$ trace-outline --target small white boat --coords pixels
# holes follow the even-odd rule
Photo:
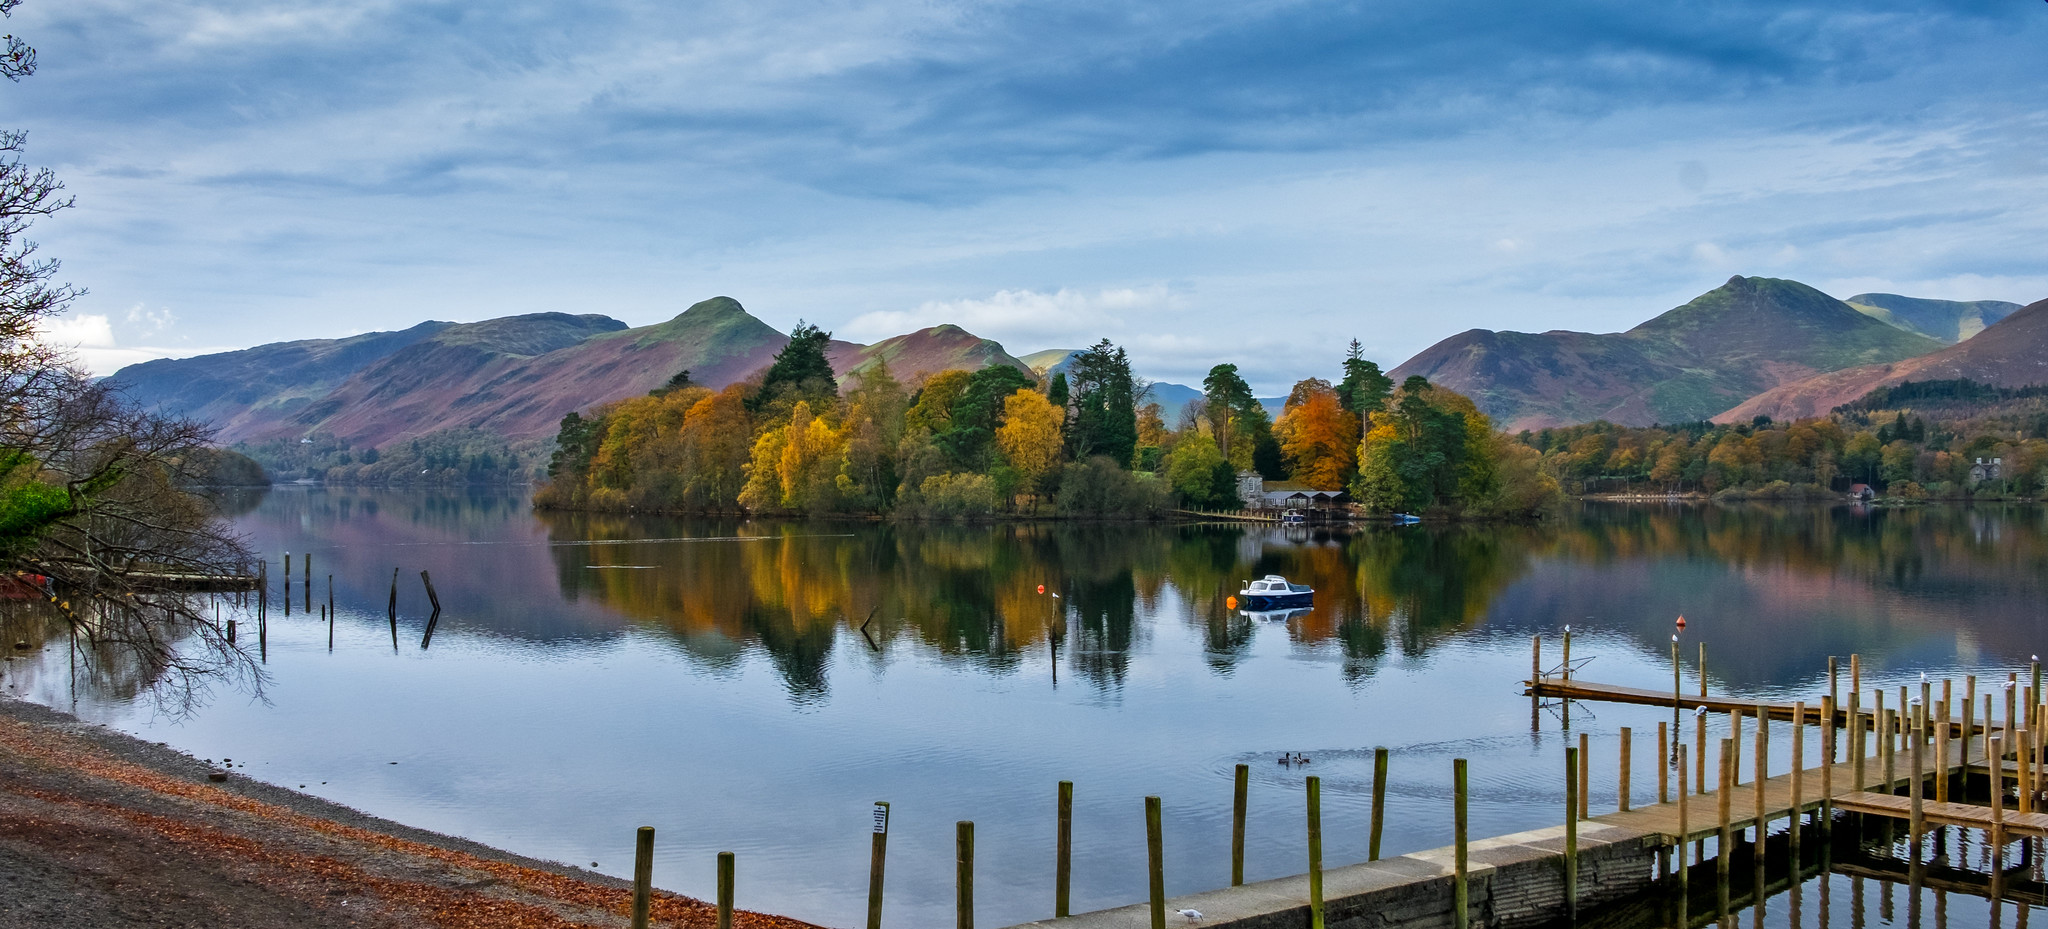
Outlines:
[[[1261,579],[1250,581],[1239,591],[1238,599],[1245,610],[1260,611],[1310,605],[1314,591],[1308,586],[1289,583],[1284,577],[1277,575],[1268,575]]]

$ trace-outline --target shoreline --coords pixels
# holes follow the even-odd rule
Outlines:
[[[10,892],[0,904],[0,925],[64,925],[89,929],[138,926],[448,927],[452,929],[610,929],[629,925],[631,882],[382,819],[333,802],[229,772],[222,782],[208,778],[220,769],[178,750],[134,737],[19,698],[0,696],[0,875]],[[704,901],[655,889],[655,925],[711,927],[716,910]],[[733,923],[744,929],[818,929],[796,919],[738,910]]]

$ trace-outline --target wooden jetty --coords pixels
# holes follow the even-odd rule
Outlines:
[[[1418,929],[1539,926],[1558,922],[1568,914],[1675,884],[1682,899],[1691,873],[1704,870],[1701,883],[1718,889],[1721,913],[1729,912],[1729,861],[1744,848],[1779,856],[1781,875],[1749,888],[1758,899],[1805,877],[1809,859],[1796,853],[1801,833],[1824,832],[1839,812],[1908,822],[1917,852],[1920,837],[1938,826],[1984,830],[1999,849],[2012,839],[2048,836],[2048,813],[1936,800],[1932,781],[1945,799],[1949,778],[1996,774],[1998,784],[2040,785],[2040,766],[2029,761],[2030,739],[2013,739],[2015,702],[2007,698],[2007,720],[1994,723],[1988,695],[1983,718],[1899,719],[1897,711],[1817,699],[1812,704],[1758,701],[1598,683],[1542,674],[1540,664],[1525,685],[1531,698],[1611,702],[1784,720],[1821,729],[1818,740],[1795,735],[1792,770],[1776,775],[1735,739],[1718,739],[1717,782],[1705,790],[1687,781],[1686,738],[1674,730],[1656,750],[1661,764],[1675,754],[1676,790],[1660,789],[1660,802],[1590,817],[1584,809],[1584,769],[1577,750],[1566,749],[1567,825],[1466,842],[1381,860],[1251,884],[1137,904],[1024,924],[1019,929],[1165,929],[1167,913],[1197,910],[1206,929],[1314,929],[1399,926]],[[2031,694],[2016,710],[2048,729],[2048,707],[2029,707],[2041,697]],[[1849,732],[1850,757],[1836,761],[1837,733]],[[1771,829],[1783,825],[1785,852],[1771,853]],[[1736,769],[1739,759],[1755,766],[1748,778]],[[1714,840],[1712,859],[1702,862],[1708,839]],[[1572,668],[1567,637],[1565,669]]]

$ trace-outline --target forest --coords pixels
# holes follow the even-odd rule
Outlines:
[[[1544,514],[1560,497],[1557,482],[1541,470],[1539,453],[1495,430],[1469,399],[1415,377],[1397,386],[1353,344],[1336,382],[1312,377],[1294,384],[1278,417],[1271,416],[1232,364],[1217,364],[1203,381],[1203,396],[1172,415],[1150,399],[1124,350],[1104,338],[1044,379],[1010,366],[944,371],[905,385],[880,361],[836,380],[824,354],[831,334],[803,324],[761,377],[715,390],[696,385],[681,371],[662,390],[564,417],[536,507],[624,512],[895,515],[904,518],[1029,517],[1157,518],[1174,511],[1240,509],[1239,473],[1316,489],[1347,491],[1367,513],[1413,512],[1468,517],[1525,517]]]
[[[1822,417],[1779,423],[1764,417],[1742,424],[1695,423],[1636,428],[1601,422],[1521,433],[1515,441],[1541,454],[1541,467],[1570,493],[1703,493],[1725,498],[1789,498],[1833,496],[1865,483],[1877,494],[1902,500],[2037,497],[2048,491],[2048,389],[2002,388],[1961,379],[1907,383],[1879,389]],[[1999,463],[1995,473],[1971,473],[1979,461]]]

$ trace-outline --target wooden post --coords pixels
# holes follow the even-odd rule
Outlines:
[[[717,854],[717,892],[716,929],[732,929],[734,917],[735,895],[735,853],[727,851]]]
[[[290,587],[292,575],[292,555],[288,550],[284,556],[284,563],[282,599],[285,610],[284,611],[287,617],[291,615],[291,602]]]
[[[1566,680],[1571,679],[1571,633],[1569,625],[1564,627],[1562,638],[1562,658],[1561,677]]]
[[[1974,725],[1976,702],[1976,675],[1967,675],[1965,679],[1964,706],[1965,727],[1963,733],[1965,737],[1964,756],[1967,761],[1969,739],[1977,734]]]
[[[1794,724],[1792,731],[1790,775],[1790,791],[1792,798],[1790,814],[1789,849],[1792,866],[1796,876],[1801,865],[1800,848],[1800,839],[1804,823],[1804,798],[1803,781],[1806,705],[1802,700],[1794,703]]]
[[[1248,794],[1248,764],[1239,764],[1235,766],[1232,841],[1232,875],[1231,886],[1241,886],[1244,881],[1244,867]]]
[[[1926,709],[1924,704],[1914,709],[1913,732],[1910,743],[1908,760],[1912,768],[1909,790],[1909,842],[1913,863],[1917,864],[1920,859],[1920,842],[1924,829],[1924,794],[1923,779],[1925,774],[1923,744],[1924,719],[1921,715]]]
[[[1566,746],[1566,792],[1565,854],[1564,893],[1567,918],[1575,923],[1577,914],[1577,879],[1578,873],[1577,823],[1581,814],[1579,807],[1579,748]]]
[[[974,825],[972,821],[959,821],[956,825],[956,929],[973,929],[974,916],[973,885]]]
[[[1742,738],[1744,710],[1740,708],[1730,710],[1730,733],[1729,740],[1732,750],[1732,784],[1740,786],[1740,750]]]
[[[1848,752],[1854,790],[1862,790],[1866,784],[1864,756],[1865,752],[1863,719],[1860,690],[1851,689],[1849,696],[1847,717],[1848,735]],[[1851,671],[1852,683],[1860,680],[1857,656],[1851,655]]]
[[[304,556],[302,568],[304,606],[305,612],[310,613],[312,609],[311,588],[311,568],[313,559],[310,552]]]
[[[1683,898],[1689,888],[1689,866],[1686,853],[1688,845],[1689,828],[1688,815],[1686,749],[1682,744],[1675,747],[1677,778],[1677,828],[1676,855],[1679,895]]]
[[[1948,803],[1949,783],[1949,768],[1947,761],[1950,737],[1950,717],[1946,679],[1944,685],[1944,698],[1941,717],[1934,730],[1934,750],[1935,772],[1934,789],[1936,802]]]
[[[1542,638],[1540,634],[1532,635],[1532,672],[1530,680],[1532,691],[1537,683],[1542,679],[1541,658],[1541,648]]]
[[[430,601],[431,609],[434,614],[441,612],[441,606],[427,570],[421,570],[422,580]]]
[[[1161,800],[1156,796],[1149,796],[1144,799],[1147,835],[1149,886],[1151,929],[1165,929],[1165,896],[1163,874],[1163,846]],[[1312,845],[1316,842],[1316,837],[1312,835]],[[1318,882],[1312,877],[1312,887]],[[1317,849],[1311,849],[1313,857]]]
[[[1837,656],[1829,655],[1828,660],[1828,679],[1829,687],[1828,696],[1835,699],[1839,705],[1839,669]]]
[[[2004,812],[2002,785],[2002,771],[2003,743],[2000,736],[1988,736],[1986,753],[1991,765],[1991,783],[1990,798],[1992,825],[1990,840],[1994,874],[2004,870],[1999,858],[2002,853],[2004,838],[2003,830]],[[1992,698],[1987,694],[1986,701]]]
[[[2033,775],[2032,768],[2032,732],[2022,729],[2017,732],[2016,769],[2018,774],[2016,792],[2016,811],[2022,815],[2033,813],[2032,792]]]
[[[1833,695],[1823,699],[1824,737],[1827,747],[1823,754],[1821,774],[1821,802],[1819,813],[1823,855],[1827,849],[1827,839],[1831,835],[1836,733],[1836,703]]]
[[[1768,778],[1767,771],[1767,758],[1768,732],[1763,723],[1764,717],[1760,716],[1755,736],[1755,772],[1753,780],[1753,822],[1755,830],[1754,857],[1760,868],[1764,859],[1767,833],[1765,791]]]
[[[327,576],[328,586],[328,603],[326,612],[329,628],[329,635],[328,644],[331,652],[334,644],[335,613],[332,574]]]
[[[1708,742],[1706,716],[1701,712],[1695,712],[1694,782],[1697,794],[1704,795],[1707,791],[1706,764]]]
[[[388,612],[389,617],[395,624],[397,605],[397,581],[399,572],[399,568],[394,568],[393,576],[390,589]]]
[[[648,929],[651,905],[651,884],[655,831],[652,826],[642,826],[637,831],[633,879],[631,922],[633,929]]]
[[[1588,734],[1580,733],[1578,741],[1578,765],[1577,780],[1579,789],[1578,810],[1580,819],[1590,819],[1589,805],[1590,797],[1590,783]]]
[[[883,903],[885,864],[890,812],[890,804],[886,801],[875,801],[873,815],[873,831],[871,847],[871,870],[869,892],[867,929],[881,929]]]
[[[2005,702],[2004,737],[2002,744],[2010,750],[2017,746],[2016,734],[2017,728],[2016,717],[2016,674],[2009,672],[2007,684],[2003,689]]]
[[[1880,747],[1882,775],[1885,793],[1891,793],[1897,785],[1896,758],[1892,734],[1896,724],[1896,710],[1882,710]]]
[[[1070,915],[1073,790],[1073,782],[1060,780],[1058,787],[1057,817],[1058,821],[1056,874],[1056,916],[1063,917]]]
[[[1706,645],[1703,640],[1699,645],[1698,673],[1699,681],[1699,694],[1702,699],[1708,696],[1707,654]]]
[[[1453,923],[1454,929],[1467,929],[1469,921],[1467,818],[1467,759],[1459,758],[1454,760],[1454,797],[1455,841]]]
[[[1384,818],[1389,756],[1388,749],[1382,746],[1375,749],[1374,762],[1374,775],[1369,840],[1369,861],[1379,861]]]
[[[1720,744],[1720,750],[1718,786],[1716,794],[1718,823],[1717,860],[1717,877],[1722,886],[1726,886],[1731,868],[1731,848],[1732,844],[1731,811],[1733,748],[1733,738],[1723,738]]]
[[[226,621],[226,637],[228,644],[232,645],[236,642],[237,632],[236,620],[231,618]]]
[[[1618,791],[1618,811],[1625,812],[1630,811],[1631,748],[1632,732],[1631,727],[1621,727],[1620,732]]]
[[[1993,735],[1997,731],[1994,725],[1994,697],[1988,693],[1984,695],[1985,762],[1987,767],[1987,778],[1994,791],[2002,790],[2003,778],[2003,748],[2007,743]],[[1998,751],[1994,753],[1993,748],[1995,743],[1998,747]]]
[[[1667,741],[1669,734],[1666,723],[1660,721],[1658,725],[1657,750],[1658,790],[1658,804],[1669,803],[1669,782],[1671,765],[1666,762],[1666,746],[1672,744]],[[1676,750],[1677,745],[1670,746]]]

